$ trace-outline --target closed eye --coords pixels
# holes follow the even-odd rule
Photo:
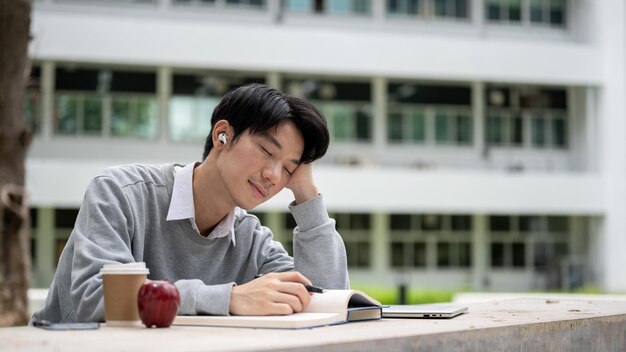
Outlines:
[[[259,146],[263,151],[265,153],[270,156],[272,156],[272,153],[267,150],[267,149],[260,145]]]

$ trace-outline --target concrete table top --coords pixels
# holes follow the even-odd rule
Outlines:
[[[475,351],[626,351],[626,301],[565,300],[532,298],[469,304],[469,313],[450,319],[388,319],[301,330],[285,330],[178,326],[162,329],[102,327],[97,330],[73,331],[49,331],[31,327],[0,328],[0,351],[238,351],[284,350],[313,351],[363,351],[395,350],[427,351],[452,350]]]

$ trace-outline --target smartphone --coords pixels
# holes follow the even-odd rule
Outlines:
[[[33,321],[33,326],[36,327],[48,330],[87,330],[98,329],[100,325],[96,322],[91,322],[69,323],[52,323],[48,321],[43,320],[41,321]]]

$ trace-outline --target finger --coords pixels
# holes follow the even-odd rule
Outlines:
[[[268,307],[269,309],[269,314],[272,315],[289,315],[294,313],[293,309],[292,308],[289,304],[283,303],[273,303]]]
[[[305,277],[305,276],[300,273],[296,271],[293,271],[289,272],[273,273],[273,277],[279,279],[280,281],[287,282],[298,282],[307,285],[312,285],[311,281]]]
[[[292,312],[301,312],[303,309],[303,305],[299,297],[295,295],[287,293],[276,292],[276,293],[273,297],[273,303],[279,303],[286,304],[290,306]]]
[[[303,284],[299,283],[290,282],[284,283],[278,287],[278,291],[282,293],[289,294],[295,296],[299,299],[302,309],[305,309],[308,304],[309,304],[311,297],[310,293],[306,289]]]

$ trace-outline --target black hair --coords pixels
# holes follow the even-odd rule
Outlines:
[[[213,146],[212,132],[215,125],[219,120],[227,120],[234,131],[231,142],[236,142],[242,132],[249,130],[250,133],[260,133],[276,127],[282,122],[288,120],[293,122],[304,138],[304,149],[300,161],[304,163],[309,163],[322,157],[327,151],[330,139],[326,120],[320,111],[308,101],[294,96],[286,95],[265,84],[253,83],[241,86],[225,94],[214,110],[211,119],[212,129],[206,140],[203,156],[203,161],[207,157]]]

